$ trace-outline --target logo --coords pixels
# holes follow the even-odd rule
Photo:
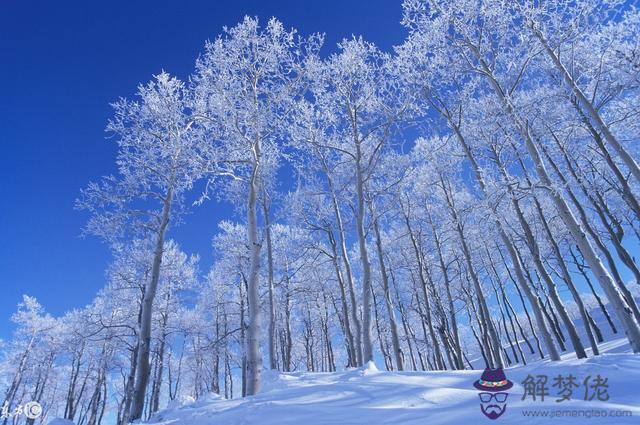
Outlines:
[[[480,406],[482,413],[490,419],[494,420],[501,416],[506,410],[506,404],[509,393],[505,392],[512,387],[514,383],[507,379],[502,368],[492,369],[486,368],[482,374],[480,379],[473,383],[474,387],[479,390]]]
[[[26,403],[24,406],[23,411],[25,415],[28,419],[35,419],[39,417],[42,413],[42,407],[38,402],[33,401]]]
[[[22,415],[29,419],[36,419],[42,415],[43,409],[40,403],[33,401],[28,402],[24,406],[20,404],[16,406],[13,410],[10,409],[9,402],[5,401],[0,411],[0,419],[3,419],[6,424],[6,419],[18,417]]]

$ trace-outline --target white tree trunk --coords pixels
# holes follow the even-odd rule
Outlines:
[[[278,369],[276,351],[276,337],[275,333],[276,327],[275,297],[274,290],[274,278],[273,255],[273,249],[272,245],[269,210],[267,195],[266,190],[263,194],[263,213],[265,224],[265,234],[267,245],[268,274],[269,296],[269,328],[268,332],[269,342],[269,359],[270,369],[274,370]]]
[[[442,243],[432,219],[431,212],[427,209],[428,219],[431,226],[441,271],[442,273],[446,291],[451,325],[451,333],[452,331],[455,359],[455,367],[460,370],[465,369],[464,365],[457,321],[455,308],[451,291],[451,282],[447,266],[445,263],[442,248]]]
[[[533,259],[535,267],[548,289],[549,295],[571,339],[577,358],[583,358],[587,357],[585,350],[575,327],[561,300],[557,291],[557,286],[542,262],[538,243],[523,212],[516,194],[508,181],[509,177],[505,168],[495,147],[492,148],[494,159],[501,174],[505,181],[505,185],[509,194],[511,202],[524,233],[524,239]],[[560,262],[563,259],[559,258]]]
[[[489,362],[488,367],[496,367],[500,368],[504,367],[501,346],[499,338],[491,317],[483,290],[473,264],[470,250],[465,237],[464,231],[458,216],[453,199],[445,181],[441,175],[440,179],[445,196],[452,218],[455,227],[460,240],[468,272],[472,279],[480,311],[480,315],[488,332],[490,344],[487,354]]]
[[[538,300],[533,293],[526,280],[523,272],[520,258],[504,228],[495,207],[491,207],[494,214],[496,226],[498,229],[500,237],[508,252],[515,272],[517,283],[524,292],[532,308],[538,329],[542,336],[545,346],[549,352],[551,360],[556,361],[560,361],[560,356],[547,327]],[[465,152],[465,153],[473,168],[476,181],[480,187],[483,195],[486,199],[487,193],[486,185],[480,167],[476,160],[459,127],[453,121],[451,115],[444,114],[449,122]]]
[[[354,279],[350,261],[346,245],[346,239],[344,225],[343,221],[329,169],[325,160],[321,158],[323,168],[327,181],[331,195],[332,205],[338,229],[340,251],[345,269],[351,305],[350,311],[351,315],[351,319],[355,332],[355,347],[356,361],[358,366],[363,366],[362,355],[362,328],[360,319],[358,315],[357,301],[355,297]]]
[[[427,328],[431,339],[436,360],[436,365],[439,370],[444,370],[444,365],[442,362],[442,357],[440,348],[433,325],[429,296],[429,290],[427,284],[432,284],[431,279],[425,278],[426,266],[423,261],[423,255],[413,232],[408,212],[403,211],[405,222],[412,245],[418,268],[418,276],[420,279],[420,289],[422,293],[425,305],[425,317],[427,326],[425,329],[425,320],[421,320],[421,324],[423,328],[425,336],[425,342],[427,339]],[[420,303],[416,297],[421,317],[422,315]],[[417,349],[419,356],[421,352]]]
[[[336,277],[339,285],[341,306],[343,318],[345,337],[347,344],[347,352],[348,362],[347,367],[355,367],[357,364],[357,355],[350,321],[351,321],[348,309],[347,299],[344,280],[338,261],[338,256],[335,238],[333,235],[333,230],[329,227],[327,231],[328,236],[332,251],[331,259],[336,273]]]
[[[384,252],[379,228],[378,221],[373,210],[373,207],[370,203],[371,214],[373,218],[373,224],[376,240],[376,246],[384,294],[385,304],[389,318],[392,343],[397,369],[400,371],[404,370],[404,360],[400,346],[397,322],[389,288],[388,276],[384,260]]]
[[[356,223],[360,255],[362,266],[363,315],[362,328],[362,364],[373,360],[373,347],[371,331],[371,267],[366,244],[366,240],[364,224],[365,214],[364,183],[364,177],[362,172],[360,144],[356,141],[357,152],[356,155],[356,178],[357,206]]]
[[[141,418],[144,409],[145,395],[150,372],[149,356],[150,352],[153,303],[157,290],[159,279],[164,247],[164,240],[166,231],[169,221],[170,211],[173,198],[173,189],[169,188],[165,198],[162,213],[160,226],[157,234],[150,282],[145,289],[142,306],[138,344],[136,375],[135,383],[132,402],[129,414],[129,420],[133,421]]]
[[[257,200],[259,171],[260,145],[257,141],[254,147],[253,169],[249,186],[247,206],[247,231],[250,253],[250,266],[247,293],[249,316],[246,343],[247,369],[247,395],[254,395],[259,392],[261,384],[262,359],[260,350],[261,312],[259,294],[259,282],[261,243],[259,237],[257,219]]]

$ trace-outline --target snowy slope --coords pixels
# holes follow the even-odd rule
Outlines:
[[[546,416],[551,411],[565,410],[582,416],[554,418],[551,423],[576,423],[587,420],[584,416],[610,415],[619,410],[631,411],[634,417],[592,417],[589,421],[595,424],[640,424],[640,356],[629,354],[622,339],[606,344],[607,353],[599,357],[582,360],[567,358],[560,363],[542,362],[504,370],[508,378],[515,383],[510,391],[506,413],[495,421],[491,421],[480,413],[478,391],[471,385],[480,375],[480,371],[408,372],[380,372],[371,364],[366,368],[335,373],[300,373],[278,374],[266,371],[263,391],[259,395],[242,399],[225,400],[215,395],[188,405],[159,412],[150,423],[158,425],[232,425],[249,424],[272,425],[292,424],[301,425],[337,424],[344,425],[367,424],[469,424],[474,422],[519,424],[530,423],[547,423],[551,418],[525,416],[523,412],[535,410]],[[600,375],[608,380],[610,401],[583,401],[584,391],[582,387],[575,390],[571,400],[557,403],[557,389],[552,387],[553,377],[559,374],[575,376],[580,383],[588,376]],[[543,401],[522,400],[523,390],[522,382],[529,375],[548,375],[549,396]]]

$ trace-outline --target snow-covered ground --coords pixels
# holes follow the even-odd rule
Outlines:
[[[602,345],[604,355],[581,360],[566,354],[560,363],[541,361],[524,366],[505,369],[507,378],[515,383],[510,390],[505,413],[494,422],[481,413],[478,392],[471,384],[480,377],[481,371],[407,372],[380,372],[371,364],[364,368],[334,373],[294,373],[280,374],[265,371],[263,390],[259,395],[242,399],[225,400],[214,394],[192,403],[159,412],[150,422],[156,425],[232,425],[249,424],[272,425],[293,424],[297,425],[414,424],[472,424],[473,422],[518,424],[533,423],[578,423],[586,421],[595,424],[640,424],[640,356],[629,353],[628,346],[622,338]],[[533,401],[530,395],[522,400],[524,392],[523,381],[529,376],[548,375],[547,394],[544,401]],[[584,379],[590,377],[590,384],[599,375],[608,380],[608,401],[584,400]],[[557,402],[559,388],[553,387],[553,377],[573,375],[579,387],[574,388],[570,400]]]

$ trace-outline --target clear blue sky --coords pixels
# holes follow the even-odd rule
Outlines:
[[[288,27],[296,27],[301,33],[326,32],[326,53],[343,37],[360,34],[387,50],[403,38],[400,0],[320,0],[148,1],[121,0],[101,1],[1,0],[0,12],[0,339],[10,337],[13,327],[8,321],[23,293],[36,296],[50,313],[57,315],[88,303],[104,282],[104,270],[109,260],[107,247],[97,239],[78,237],[87,215],[72,208],[81,187],[102,175],[114,172],[115,143],[105,139],[104,127],[111,113],[109,103],[121,96],[133,96],[137,85],[163,69],[181,77],[187,77],[206,39],[214,39],[224,25],[233,26],[245,15],[259,16],[263,21],[275,15]],[[186,251],[201,253],[205,268],[211,263],[210,241],[219,219],[233,213],[207,203],[187,218],[187,223],[171,232]]]

